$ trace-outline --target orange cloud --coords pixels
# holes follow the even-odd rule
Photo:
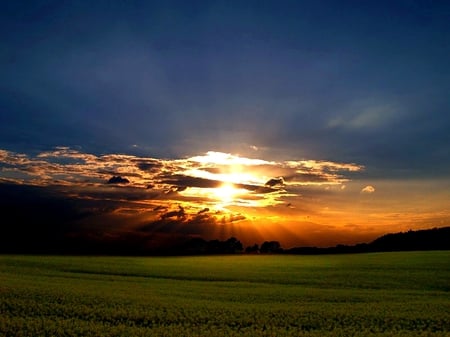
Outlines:
[[[375,192],[375,188],[373,186],[369,185],[367,186],[365,186],[361,191],[361,193],[365,193],[370,194]]]

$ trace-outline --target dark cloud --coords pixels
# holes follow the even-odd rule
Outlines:
[[[176,210],[169,211],[161,215],[159,219],[139,227],[138,230],[145,233],[169,233],[174,232],[189,236],[202,235],[210,236],[214,232],[218,225],[232,225],[247,218],[243,214],[238,213],[234,214],[223,214],[220,212],[211,212],[206,208],[194,214],[188,214],[184,208],[180,207]]]
[[[112,176],[107,182],[107,184],[127,184],[131,182],[126,178],[123,178],[120,176]]]
[[[256,185],[248,184],[234,184],[235,187],[245,189],[252,192],[259,194],[264,194],[269,193],[276,192],[279,190],[273,187]]]
[[[246,219],[246,217],[244,215],[240,214],[231,214],[229,217],[229,222],[236,222],[241,221]]]
[[[57,189],[23,185],[0,184],[0,211],[5,220],[0,227],[1,232],[0,239],[0,245],[3,252],[14,251],[19,252],[52,250],[57,248],[64,249],[63,243],[68,234],[79,230],[76,223],[96,215],[107,214],[113,211],[116,205],[112,203],[72,198]]]
[[[91,196],[85,199],[66,194],[64,187],[44,187],[10,184],[0,184],[0,211],[5,218],[11,221],[3,221],[0,227],[0,252],[59,253],[102,253],[126,255],[148,253],[156,249],[165,249],[176,246],[188,239],[193,235],[208,234],[217,222],[216,216],[206,208],[190,215],[181,204],[177,209],[170,210],[168,206],[158,205],[150,212],[160,212],[159,219],[151,222],[147,225],[133,226],[141,221],[125,214],[134,215],[127,210],[122,218],[118,212],[128,205],[123,201],[112,201],[109,197]]]
[[[216,224],[217,226],[217,220],[215,216],[206,212],[204,213],[192,215],[187,215],[184,209],[177,209],[179,210],[170,211],[162,214],[159,220],[152,221],[149,223],[138,228],[139,232],[150,233],[170,233],[175,232],[184,235],[200,235],[210,233]]]
[[[171,175],[167,178],[160,181],[165,184],[171,184],[175,187],[176,191],[184,191],[187,187],[210,188],[214,188],[221,187],[224,183],[223,181],[181,175]],[[278,190],[269,186],[264,186],[248,184],[233,183],[235,184],[230,184],[236,188],[245,189],[252,192],[261,194],[274,192]]]
[[[159,205],[152,210],[154,211],[165,211],[169,208],[166,206]]]
[[[178,210],[167,212],[161,215],[161,219],[175,218],[179,220],[181,220],[185,218],[186,217],[186,213],[183,207],[181,206],[177,206],[179,207]]]
[[[265,185],[270,187],[277,186],[281,186],[284,184],[284,180],[283,177],[278,177],[280,178],[273,178],[269,180],[265,183]]]
[[[173,191],[177,192],[181,192],[186,190],[189,187],[187,186],[172,186]]]
[[[195,177],[176,174],[168,174],[166,179],[163,178],[161,182],[165,184],[168,184],[179,187],[193,187],[208,188],[212,188],[219,187],[222,183],[221,181]]]
[[[200,214],[209,212],[211,210],[209,208],[205,208],[201,210],[196,214]]]
[[[117,186],[114,184],[110,184],[107,186],[92,186],[88,188],[73,187],[71,191],[73,196],[86,199],[90,198],[94,198],[98,200],[109,200],[123,203],[125,201],[129,202],[153,199],[157,199],[161,194],[162,192],[152,190],[150,191],[146,189],[128,186],[122,186],[119,188],[114,188]]]
[[[164,165],[155,160],[151,161],[147,160],[143,160],[141,161],[138,160],[134,161],[136,164],[136,165],[140,170],[148,172],[159,172],[160,170],[163,166]]]

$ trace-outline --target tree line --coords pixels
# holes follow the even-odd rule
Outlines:
[[[278,241],[266,241],[259,245],[256,242],[253,246],[248,246],[244,249],[243,245],[236,237],[232,237],[224,241],[216,240],[212,240],[208,241],[201,238],[193,238],[180,247],[179,253],[192,255],[209,254],[240,254],[244,253],[248,254],[269,253],[281,253],[283,249]]]
[[[22,240],[11,240],[11,236],[0,237],[0,253],[80,255],[155,256],[200,255],[235,254],[300,254],[304,255],[323,254],[364,253],[373,252],[396,251],[431,250],[450,250],[450,227],[386,234],[369,243],[361,243],[353,245],[337,245],[333,247],[296,247],[284,249],[279,241],[265,241],[260,244],[255,243],[246,247],[235,237],[231,237],[225,240],[208,240],[198,237],[172,241],[172,245],[162,245],[155,241],[150,241],[147,236],[129,234],[108,239],[102,236],[86,235],[66,237],[52,231],[52,236],[47,232],[37,234],[32,237],[23,235]]]
[[[244,249],[242,243],[233,237],[225,241],[214,240],[208,241],[198,238],[188,241],[183,252],[187,254],[294,254],[310,255],[315,254],[334,254],[399,251],[430,250],[450,250],[450,227],[416,230],[417,231],[410,230],[406,232],[390,233],[382,236],[369,243],[361,243],[353,245],[346,245],[340,244],[333,247],[296,247],[284,249],[278,241],[265,241],[260,245],[256,244],[248,246]]]

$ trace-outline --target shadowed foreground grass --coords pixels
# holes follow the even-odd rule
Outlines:
[[[203,257],[92,257],[0,256],[0,336],[276,336],[450,336],[450,251],[386,253],[349,255],[299,256],[225,256]]]

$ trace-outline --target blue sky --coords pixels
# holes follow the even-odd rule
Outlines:
[[[348,175],[363,180],[361,188],[376,181],[392,180],[407,185],[409,180],[421,182],[438,179],[446,187],[450,178],[450,5],[447,1],[11,1],[0,4],[0,149],[31,157],[61,146],[92,155],[123,154],[163,159],[187,158],[213,151],[272,161],[312,160],[359,165],[365,169]]]

